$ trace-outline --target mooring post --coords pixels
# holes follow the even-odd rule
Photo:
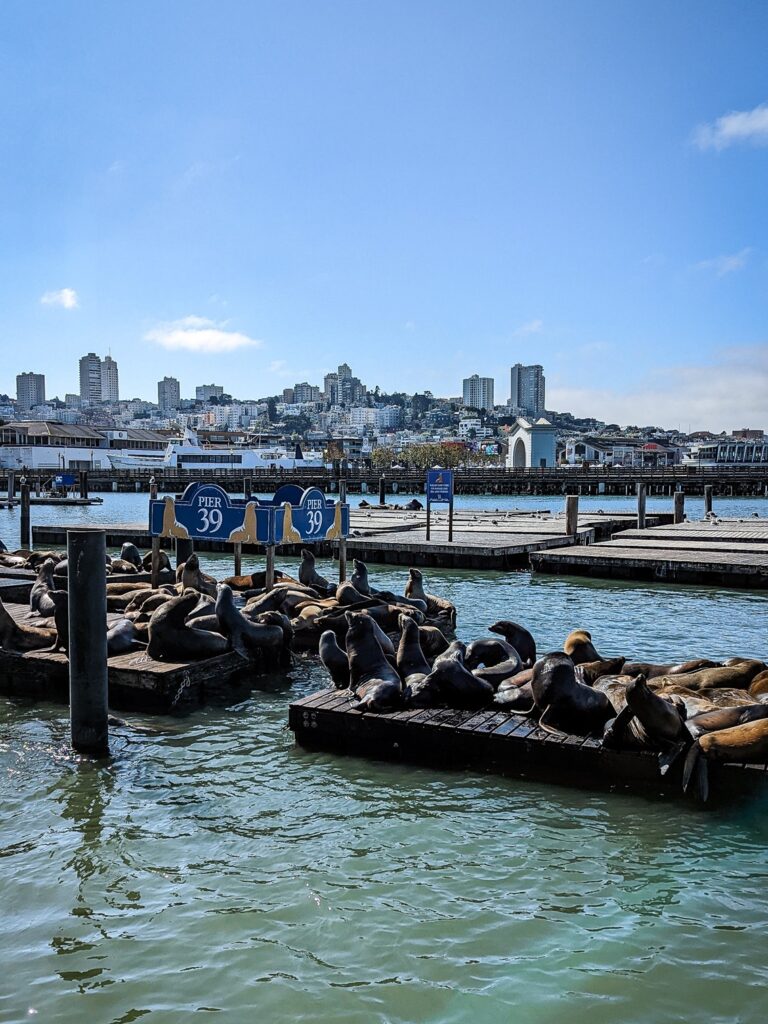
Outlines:
[[[7,490],[9,502],[9,506],[10,508],[11,499],[13,499],[15,495],[15,474],[13,470],[8,470],[7,485]]]
[[[252,478],[244,478],[244,496],[247,501],[250,496],[252,492]]]
[[[38,475],[35,482],[35,493],[38,498],[41,496],[41,479]]]
[[[194,551],[194,543],[192,539],[176,538],[176,568],[187,561]]]
[[[674,504],[674,513],[673,520],[674,524],[681,524],[684,520],[684,515],[685,495],[684,491],[680,490],[675,492],[673,496]]]
[[[270,591],[274,588],[275,578],[275,545],[270,544],[266,546],[266,561],[265,584],[265,590]]]
[[[27,481],[26,477],[22,476],[20,480],[20,549],[29,550],[31,546],[30,511],[30,485]]]
[[[80,470],[79,475],[79,490],[81,498],[88,498],[88,474],[87,470]]]
[[[158,485],[156,480],[154,476],[151,476],[149,482],[149,488],[150,500],[157,500],[158,494]]]
[[[637,499],[637,529],[646,529],[646,499],[647,485],[638,481],[636,485]]]
[[[234,576],[240,576],[242,572],[242,542],[234,542]]]
[[[566,495],[565,518],[565,533],[569,536],[575,536],[578,529],[578,515],[579,499],[578,495]]]
[[[379,480],[379,503],[382,507],[386,502],[386,480],[385,475],[386,474],[382,473]]]
[[[339,583],[345,582],[346,578],[347,550],[347,542],[346,537],[339,537]],[[339,478],[339,501],[342,506],[346,503],[347,497],[347,480]]]
[[[160,563],[160,536],[153,536],[151,543],[151,585],[155,590],[159,585]]]
[[[710,514],[713,510],[713,485],[704,485],[704,509],[705,515]]]
[[[104,530],[78,529],[67,531],[68,580],[69,672],[71,740],[74,750],[96,756],[108,755],[108,717],[106,575],[106,535]]]

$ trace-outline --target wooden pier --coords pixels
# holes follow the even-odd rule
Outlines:
[[[530,561],[533,571],[563,575],[585,575],[590,577],[674,583],[700,583],[729,587],[768,589],[768,521],[755,519],[741,520],[715,520],[657,526],[643,530],[628,530],[606,542],[593,544],[586,548],[531,552]]]
[[[417,709],[364,715],[354,709],[347,690],[321,690],[289,705],[289,723],[298,743],[306,748],[460,769],[471,769],[600,789],[622,789],[682,795],[682,760],[679,756],[667,773],[662,775],[658,754],[647,751],[619,751],[605,748],[598,739],[575,736],[555,736],[539,728],[534,721],[492,706],[480,711],[448,709]],[[768,783],[767,765],[711,764],[709,781],[714,795],[723,790],[763,787]]]

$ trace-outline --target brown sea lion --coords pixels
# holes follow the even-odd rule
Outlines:
[[[570,657],[574,665],[590,662],[595,662],[603,660],[596,650],[592,642],[591,634],[585,630],[578,629],[571,632],[566,639],[563,648],[564,653]]]
[[[648,681],[662,676],[684,674],[706,668],[720,667],[720,663],[715,662],[701,658],[679,663],[670,663],[664,664],[626,661],[623,668],[623,673],[629,675],[643,675]]]
[[[22,652],[50,648],[55,639],[56,634],[53,629],[17,623],[0,598],[0,646],[5,651]]]
[[[593,685],[601,676],[616,675],[624,672],[623,666],[626,660],[622,657],[617,658],[607,659],[595,662],[585,662],[581,663],[576,666],[576,675],[578,680],[586,685]]]
[[[230,643],[224,636],[191,628],[185,624],[185,617],[198,603],[199,591],[191,589],[165,603],[153,612],[148,627],[149,642],[147,652],[154,659],[175,662],[183,662],[210,657],[227,652]]]
[[[449,643],[444,634],[438,627],[430,625],[419,625],[419,636],[421,648],[428,659],[433,659],[448,649]]]
[[[405,597],[411,600],[424,602],[426,606],[425,610],[430,617],[441,618],[445,619],[451,630],[455,629],[457,620],[457,613],[455,605],[445,598],[426,592],[423,583],[423,575],[419,569],[409,568],[409,577],[404,589]]]
[[[705,733],[712,732],[737,726],[768,717],[768,704],[760,703],[753,703],[745,706],[722,708],[712,711],[703,712],[690,718],[687,723],[688,730],[695,739]]]
[[[30,594],[30,609],[41,617],[45,618],[53,616],[55,609],[54,603],[50,596],[51,591],[55,590],[54,576],[53,576],[55,564],[54,559],[47,559],[39,566],[37,579],[33,585]]]
[[[177,569],[177,582],[181,583],[183,590],[192,589],[210,596],[216,597],[216,582],[214,578],[206,574],[201,570],[197,554],[193,552],[184,564]]]
[[[693,782],[694,795],[703,803],[708,799],[709,791],[708,761],[725,762],[762,763],[768,759],[768,719],[762,718],[757,720],[700,735],[691,746],[686,759],[683,777],[683,789],[687,792]]]
[[[763,662],[744,660],[731,665],[726,665],[721,667],[704,669],[679,675],[658,677],[654,682],[655,685],[664,685],[670,682],[681,682],[687,689],[695,691],[717,687],[724,687],[742,689],[747,689],[756,675],[763,670]]]
[[[757,674],[751,681],[748,692],[749,692],[750,696],[756,697],[768,693],[768,671],[764,671]]]
[[[560,730],[580,735],[602,732],[606,722],[615,715],[608,696],[579,682],[576,677],[574,664],[570,657],[562,652],[552,652],[538,659],[533,667],[531,687],[536,707],[541,713],[542,728]]]
[[[125,575],[135,574],[140,570],[131,562],[120,558],[111,559],[109,570],[110,574]]]
[[[359,559],[353,559],[353,571],[349,581],[357,591],[365,596],[372,596],[368,575],[367,565]]]
[[[622,681],[628,677],[606,677],[606,683],[599,679],[595,685],[598,690],[605,692],[617,713],[606,725],[603,735],[604,746],[635,749],[663,749],[688,738],[685,728],[686,710],[684,702],[678,697],[663,698],[650,689],[644,676],[640,675],[630,679],[622,688]]]

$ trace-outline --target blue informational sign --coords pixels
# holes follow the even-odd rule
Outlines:
[[[170,496],[150,501],[149,526],[151,535],[184,539],[217,540],[231,543],[256,544],[270,544],[272,540],[272,509],[261,505],[257,499],[232,499],[219,485],[194,483],[187,486],[181,498],[177,500]]]
[[[453,497],[453,483],[454,475],[452,470],[440,470],[427,470],[426,493],[427,501],[431,504],[451,504]]]
[[[54,475],[54,483],[56,487],[72,486],[77,482],[77,478],[73,474],[65,473]]]
[[[298,501],[294,500],[296,496],[287,493],[294,484],[278,490],[273,499],[274,506],[274,541],[276,545],[286,544],[309,543],[318,541],[345,538],[349,532],[349,506],[338,502],[328,501],[322,491],[314,486],[304,490]]]

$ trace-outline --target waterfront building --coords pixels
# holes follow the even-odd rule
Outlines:
[[[683,459],[683,464],[688,466],[705,467],[750,466],[764,466],[768,468],[768,441],[764,437],[752,440],[744,440],[721,437],[715,440],[693,445]]]
[[[81,404],[85,406],[97,404],[102,401],[102,370],[101,359],[96,354],[91,352],[79,359],[79,379]]]
[[[43,374],[34,373],[30,371],[16,375],[17,411],[27,411],[34,407],[45,403],[45,378]]]
[[[471,377],[463,379],[463,406],[491,412],[494,406],[494,379],[489,377],[481,377],[474,373]]]
[[[534,422],[519,416],[508,435],[509,446],[506,464],[508,468],[550,468],[556,466],[556,429],[548,420],[541,418]]]
[[[654,468],[662,466],[671,466],[680,462],[680,449],[674,445],[652,440],[645,441],[641,438],[613,437],[608,436],[596,437],[586,436],[568,438],[565,444],[564,461],[570,465],[602,465],[608,467]]]
[[[165,376],[157,385],[158,395],[158,405],[161,412],[171,411],[179,408],[180,404],[180,382],[174,377]]]
[[[511,369],[511,387],[509,403],[511,411],[518,415],[536,419],[543,415],[545,408],[545,379],[542,366],[538,364],[527,366],[517,363]]]
[[[212,384],[196,387],[196,401],[207,403],[214,397],[218,399],[222,397],[224,390],[223,386]]]

